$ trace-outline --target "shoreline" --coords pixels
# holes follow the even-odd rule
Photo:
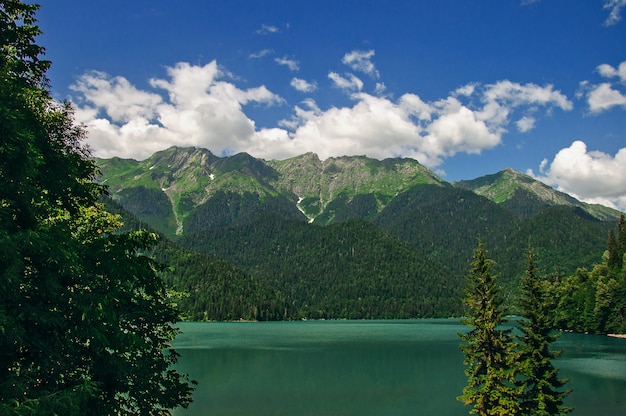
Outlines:
[[[617,338],[626,339],[626,334],[607,334],[607,336]]]

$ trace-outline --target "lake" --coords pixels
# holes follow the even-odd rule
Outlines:
[[[177,368],[199,382],[192,405],[186,410],[178,409],[173,413],[178,416],[294,415],[467,415],[470,410],[456,400],[466,382],[458,332],[468,330],[456,319],[430,319],[426,320],[271,322],[263,323],[179,323],[182,333],[174,342],[174,347],[182,354]],[[561,369],[560,375],[571,379],[569,385],[575,391],[568,397],[567,404],[577,406],[572,415],[626,415],[626,340],[600,336],[564,333],[553,347],[563,350],[563,355],[553,363]]]

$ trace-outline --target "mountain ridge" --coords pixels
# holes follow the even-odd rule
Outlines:
[[[167,237],[176,246],[190,254],[173,254],[168,257],[179,270],[171,275],[171,282],[177,290],[189,291],[190,316],[219,320],[240,313],[228,308],[244,295],[247,306],[240,312],[253,319],[332,318],[374,318],[444,316],[459,314],[462,281],[478,238],[483,239],[510,294],[515,294],[519,276],[524,274],[523,253],[531,243],[546,262],[546,272],[573,273],[580,267],[592,267],[606,250],[606,237],[619,215],[618,210],[600,210],[560,193],[526,175],[509,169],[464,183],[448,183],[413,159],[376,160],[362,156],[347,156],[321,161],[317,155],[309,153],[280,161],[264,161],[244,153],[220,158],[205,149],[171,147],[143,161],[116,158],[97,160],[101,171],[100,182],[109,185],[109,196],[126,210]],[[228,278],[205,275],[205,270],[222,270],[234,279],[225,304],[218,297],[219,287],[227,287]],[[235,268],[213,262],[212,258],[225,260]],[[217,299],[221,302],[216,310],[209,307]],[[446,299],[446,292],[455,299]]]
[[[162,224],[156,228],[171,237],[183,234],[185,220],[193,210],[205,203],[213,196],[221,192],[233,195],[256,194],[262,201],[271,196],[282,199],[285,204],[292,204],[309,222],[330,223],[335,220],[337,209],[341,209],[358,195],[368,195],[373,198],[374,212],[378,213],[393,197],[415,185],[427,183],[444,185],[444,181],[427,168],[412,159],[388,159],[380,161],[362,156],[347,156],[320,160],[317,155],[310,153],[281,161],[256,159],[246,153],[221,158],[214,155],[207,149],[170,147],[142,161],[116,158],[95,159],[101,172],[101,182],[109,186],[110,195],[124,206],[136,195],[124,194],[124,190],[134,188],[163,204],[163,198],[156,195],[163,192],[171,203],[171,212],[176,224],[175,230]],[[328,206],[334,202],[331,211],[327,211]],[[165,206],[160,211],[170,211]],[[150,221],[139,213],[140,218]]]
[[[102,174],[102,182],[108,185],[111,196],[124,206],[142,205],[147,200],[153,200],[155,210],[165,217],[155,228],[174,238],[185,233],[185,220],[196,210],[216,195],[224,193],[230,196],[256,195],[262,204],[268,198],[280,201],[279,205],[291,206],[310,223],[327,224],[355,217],[371,219],[378,215],[391,200],[412,187],[422,185],[452,186],[467,189],[496,203],[523,217],[531,217],[550,207],[565,206],[581,209],[600,221],[613,221],[619,217],[620,212],[607,207],[584,203],[533,178],[510,168],[477,178],[449,183],[414,159],[389,159],[379,160],[361,156],[332,157],[322,161],[312,152],[282,160],[266,160],[254,158],[245,152],[226,157],[218,157],[206,149],[193,147],[181,148],[173,146],[142,161],[116,158],[96,160]],[[154,213],[130,209],[142,219],[154,222]],[[169,201],[170,207],[165,206],[164,201],[163,193]]]
[[[619,216],[619,212],[610,208],[594,204],[589,204],[581,201],[568,194],[557,190],[530,176],[508,167],[496,173],[473,179],[454,182],[452,184],[472,191],[506,207],[523,216],[531,216],[538,213],[547,208],[557,206],[566,206],[580,208],[599,220],[614,220]]]

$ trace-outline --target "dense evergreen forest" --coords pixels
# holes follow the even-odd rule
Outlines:
[[[330,319],[377,319],[453,316],[460,315],[461,278],[450,278],[447,272],[403,242],[385,233],[366,221],[354,220],[331,226],[316,226],[289,220],[273,214],[266,214],[243,226],[231,227],[204,234],[192,235],[176,244],[162,236],[160,244],[150,253],[166,267],[160,273],[176,293],[178,305],[185,317],[192,320],[239,320]],[[122,216],[128,230],[148,227],[107,197],[106,204],[108,210]],[[242,251],[232,234],[243,234],[250,243]]]
[[[159,262],[167,265],[161,275],[175,292],[178,306],[188,320],[253,320],[407,318],[460,316],[465,312],[461,305],[463,272],[454,272],[470,262],[442,268],[434,259],[437,253],[420,254],[418,243],[436,235],[434,215],[462,216],[448,205],[448,210],[435,209],[423,212],[419,230],[397,228],[398,236],[418,235],[423,238],[406,242],[367,221],[355,219],[327,226],[317,226],[264,211],[253,219],[201,233],[186,235],[175,243],[164,237],[152,253]],[[542,278],[549,286],[555,302],[554,327],[574,331],[599,333],[626,332],[626,279],[624,270],[625,232],[623,215],[617,225],[617,231],[610,231],[605,257],[598,255],[594,266],[576,268],[576,260],[550,255],[550,250],[538,250],[538,261],[545,273]],[[538,226],[551,232],[534,237],[546,245],[565,244],[585,259],[584,264],[593,264],[587,243],[603,237],[592,235],[594,228],[578,226],[585,219],[575,210],[553,208],[535,216],[532,222],[518,228],[519,235],[528,236],[525,227]],[[495,271],[501,275],[508,303],[515,314],[515,302],[525,262],[523,245],[530,241],[513,234],[509,239],[511,246],[496,248],[515,258],[512,275],[498,263]],[[150,228],[108,197],[105,203],[109,211],[120,214],[129,229]],[[470,234],[479,234],[488,228],[508,227],[509,217],[502,215],[502,221],[484,225],[480,229],[457,233],[457,247],[471,247]],[[408,216],[414,215],[398,197],[398,206],[389,217],[402,224],[402,211]],[[438,189],[421,188],[433,201],[437,201]],[[477,196],[468,191],[456,190],[461,198],[470,201]],[[582,240],[576,245],[561,238],[577,233]],[[605,234],[604,223],[597,223],[596,233]],[[574,272],[565,273],[560,261]],[[491,218],[498,218],[497,214],[485,213]],[[421,193],[421,201],[428,197]]]
[[[382,231],[370,223],[362,220],[353,220],[327,226],[316,226],[268,214],[242,226],[213,230],[209,233],[192,234],[183,238],[180,243],[183,248],[208,252],[231,261],[279,290],[287,296],[303,317],[365,319],[451,316],[460,314],[460,279],[453,277],[438,265],[416,251],[408,244]],[[241,241],[248,243],[240,247]]]
[[[598,261],[606,242],[606,234],[614,223],[595,219],[581,209],[563,206],[547,207],[530,217],[511,215],[511,212],[524,212],[525,208],[516,206],[504,207],[462,188],[450,188],[426,185],[408,190],[391,201],[373,222],[382,229],[409,243],[418,250],[438,262],[444,264],[451,273],[462,275],[466,272],[477,237],[481,238],[497,263],[497,271],[502,274],[502,282],[509,292],[515,292],[524,270],[524,253],[529,242],[536,248],[545,266],[555,271],[558,266],[563,274],[573,273],[580,267],[590,267]]]
[[[148,252],[162,266],[159,270],[159,274],[171,289],[170,293],[184,320],[213,321],[256,320],[288,320],[297,318],[297,312],[281,293],[241,270],[232,264],[217,257],[183,250],[161,234],[158,244]],[[140,229],[152,229],[149,225],[141,221],[110,198],[106,197],[102,199],[108,211],[121,217],[124,224],[122,231],[127,232]]]
[[[556,306],[555,327],[561,329],[602,334],[611,333],[626,333],[626,220],[622,214],[617,225],[617,231],[610,230],[608,238],[607,249],[601,261],[590,270],[586,268],[580,268],[572,275],[565,277],[557,275],[553,278],[553,290]]]

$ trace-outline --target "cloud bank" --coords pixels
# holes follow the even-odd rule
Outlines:
[[[311,96],[291,107],[291,116],[277,122],[275,127],[259,128],[245,112],[248,105],[258,107],[289,106],[286,100],[263,85],[246,89],[236,87],[234,78],[214,61],[202,66],[182,62],[166,69],[166,77],[148,80],[149,89],[140,89],[123,77],[92,71],[82,74],[71,87],[75,94],[76,118],[88,128],[88,143],[96,156],[143,159],[172,145],[205,147],[222,156],[243,152],[267,159],[283,159],[312,151],[324,159],[336,156],[363,154],[373,158],[410,157],[435,170],[446,159],[459,153],[478,154],[501,144],[506,133],[512,129],[525,133],[535,128],[541,117],[556,110],[568,111],[573,109],[573,103],[552,85],[522,84],[505,79],[491,84],[471,83],[460,87],[439,100],[425,101],[417,94],[405,93],[396,98],[381,95],[385,84],[377,81],[380,75],[372,62],[373,51],[354,51],[344,55],[342,62],[352,70],[368,75],[376,82],[372,92],[367,92],[363,81],[351,72],[341,74],[330,71],[325,85],[293,77],[290,86],[303,94],[315,93],[321,87],[336,88],[348,98],[348,104],[340,107],[321,108]],[[578,140],[557,153],[552,160],[544,159],[537,178],[582,200],[626,210],[626,148],[622,148],[614,155],[588,149],[583,141]],[[587,81],[582,83],[578,95],[586,100],[590,114],[596,115],[614,107],[626,109],[626,60],[615,67],[605,63],[595,68],[604,81],[595,85]]]
[[[168,79],[151,79],[148,84],[158,92],[139,90],[122,77],[113,77],[101,72],[89,72],[81,76],[71,88],[78,95],[76,120],[85,124],[89,133],[88,143],[96,156],[105,157],[116,156],[143,159],[158,151],[173,145],[184,146],[199,146],[217,149],[222,153],[241,151],[248,145],[252,137],[258,136],[254,122],[243,113],[243,106],[252,102],[269,106],[283,103],[282,98],[271,92],[264,86],[242,90],[231,83],[220,80],[225,76],[214,61],[202,67],[181,63],[167,69]]]
[[[204,66],[181,63],[166,69],[167,79],[149,79],[150,90],[141,90],[122,77],[113,77],[101,72],[87,72],[71,87],[77,95],[77,120],[85,123],[89,131],[88,142],[97,156],[104,157],[118,156],[142,159],[171,145],[205,147],[220,155],[245,151],[255,156],[270,159],[281,159],[312,151],[324,158],[354,154],[365,154],[373,158],[399,157],[413,157],[429,167],[437,167],[446,158],[461,152],[475,154],[499,145],[512,124],[521,132],[530,131],[535,125],[538,108],[570,110],[572,103],[551,85],[519,84],[507,80],[485,85],[473,84],[462,87],[445,98],[432,102],[425,102],[417,94],[407,93],[395,99],[364,92],[364,82],[352,73],[340,74],[333,72],[328,73],[329,82],[348,96],[352,104],[342,107],[320,108],[311,97],[293,107],[291,118],[281,121],[273,128],[257,129],[254,121],[245,114],[245,105],[252,104],[264,106],[285,105],[285,100],[263,86],[240,90],[214,61]],[[375,67],[367,64],[373,53],[359,51],[344,55],[344,64],[368,74],[376,74]],[[302,92],[312,92],[318,85],[294,77],[291,82],[292,87]]]

